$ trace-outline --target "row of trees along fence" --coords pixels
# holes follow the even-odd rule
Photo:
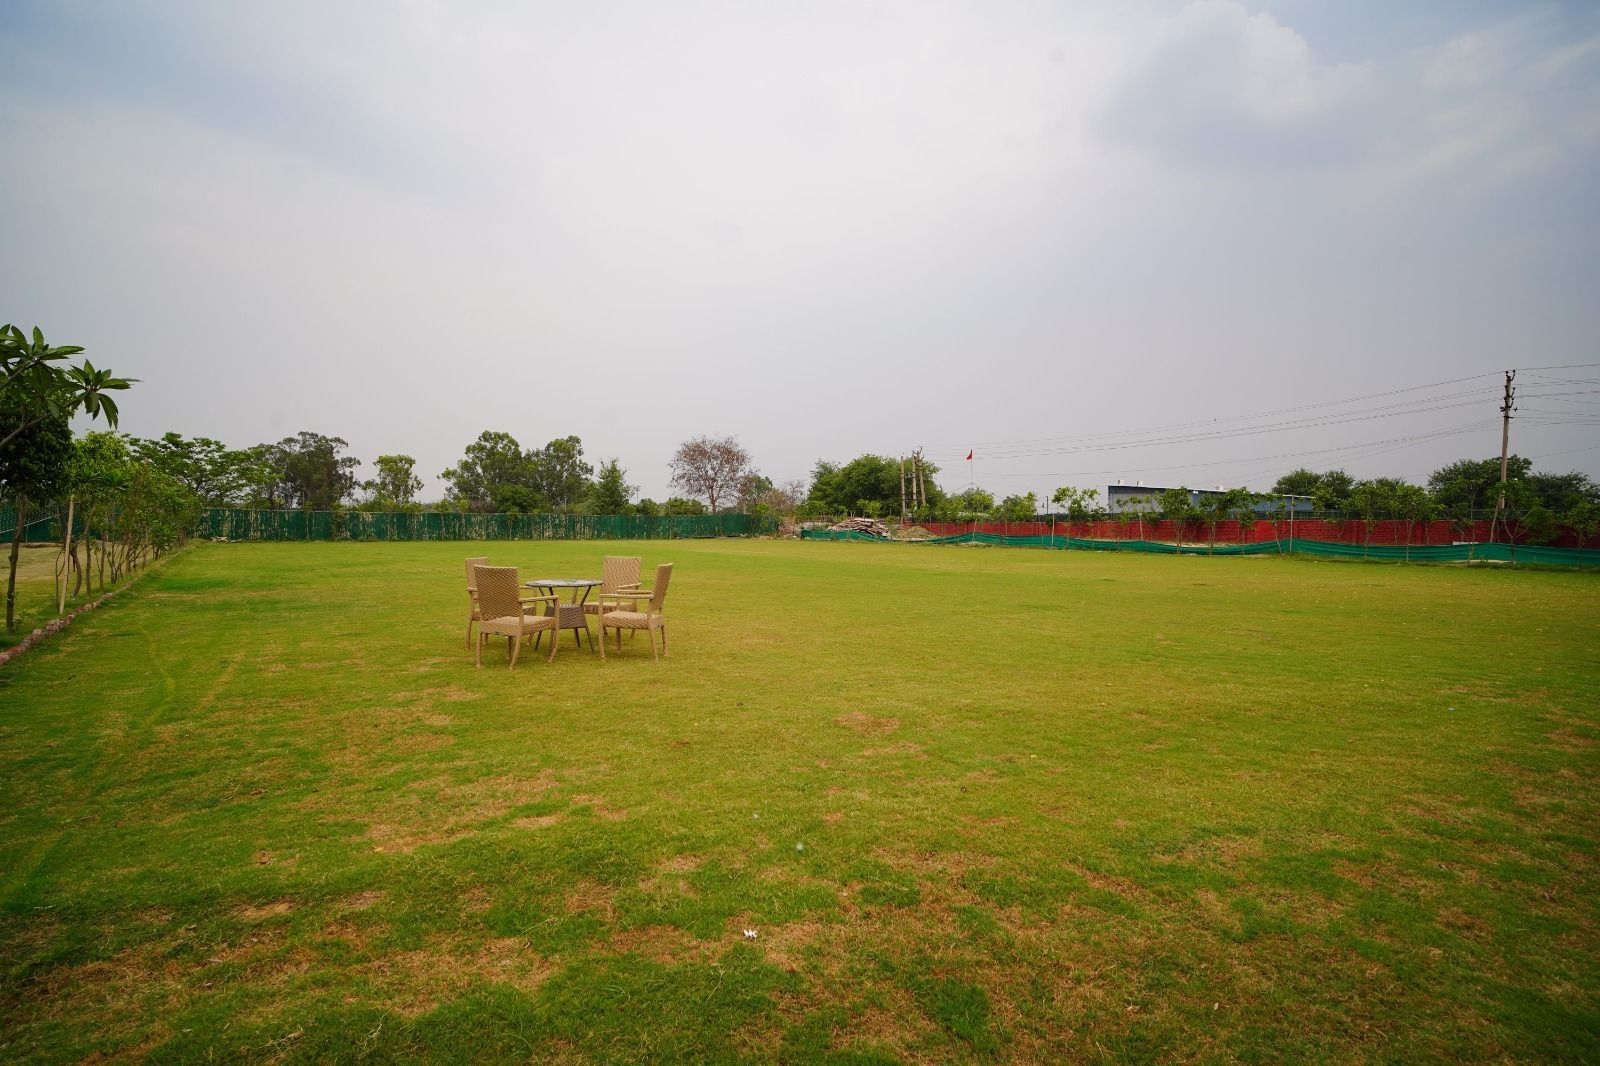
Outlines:
[[[778,518],[765,515],[589,515],[558,513],[494,514],[451,512],[398,512],[275,510],[195,508],[180,528],[154,524],[141,512],[136,523],[115,508],[103,514],[78,500],[72,518],[74,541],[132,538],[103,550],[118,576],[126,563],[158,554],[190,533],[207,539],[241,541],[353,540],[357,541],[480,540],[676,539],[770,535],[778,530]],[[69,505],[54,504],[29,510],[23,540],[65,543]],[[16,527],[16,508],[0,505],[0,530],[8,539]]]
[[[200,507],[181,486],[147,468],[131,466],[127,476],[101,485],[80,485],[85,490],[62,502],[41,505],[22,499],[0,503],[0,537],[19,543],[56,543],[63,549],[55,561],[54,581],[56,606],[61,609],[68,600],[107,589],[134,571],[186,542],[199,519]]]
[[[588,515],[553,512],[487,514],[457,512],[275,511],[211,508],[203,514],[198,534],[212,539],[241,540],[354,540],[358,541],[676,539],[767,535],[777,531],[778,521],[772,516],[737,514],[699,515]]]

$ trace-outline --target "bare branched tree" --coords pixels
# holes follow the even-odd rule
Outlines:
[[[703,436],[683,442],[669,463],[672,473],[671,484],[689,495],[706,499],[713,514],[717,512],[721,500],[736,492],[743,479],[751,473],[749,456],[733,437],[717,439]]]

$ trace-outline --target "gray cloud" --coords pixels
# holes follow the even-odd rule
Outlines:
[[[1373,69],[1364,64],[1318,62],[1304,38],[1266,13],[1252,13],[1234,0],[1198,0],[1150,27],[1098,122],[1100,134],[1115,142],[1144,146],[1182,161],[1237,166],[1283,163],[1312,167],[1348,161],[1362,152],[1375,90]]]

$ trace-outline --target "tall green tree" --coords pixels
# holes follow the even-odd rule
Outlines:
[[[412,456],[403,454],[386,454],[378,456],[374,463],[376,476],[365,483],[373,508],[380,510],[407,509],[416,507],[416,495],[421,491],[423,483],[415,473],[415,461]]]
[[[1223,521],[1251,508],[1254,503],[1254,494],[1245,488],[1236,488],[1214,493],[1202,497],[1203,502],[1199,510],[1208,528],[1208,550],[1214,551],[1218,526]]]
[[[600,462],[594,485],[587,499],[588,510],[595,515],[617,515],[628,514],[632,510],[631,499],[638,487],[627,483],[626,472],[616,457]]]
[[[1322,482],[1322,475],[1306,468],[1299,468],[1279,477],[1273,487],[1272,492],[1277,495],[1282,495],[1312,497]]]
[[[1514,562],[1515,545],[1520,541],[1532,540],[1530,534],[1547,538],[1554,535],[1552,516],[1543,506],[1527,478],[1519,478],[1495,485],[1488,503],[1490,508],[1495,508],[1504,499],[1501,517],[1504,522]]]
[[[1100,514],[1098,501],[1099,493],[1098,489],[1064,486],[1056,489],[1051,498],[1052,503],[1065,509],[1069,522],[1080,524],[1095,520]]]
[[[1193,503],[1191,491],[1185,486],[1163,489],[1156,498],[1156,505],[1163,517],[1174,524],[1175,542],[1180,543],[1184,540],[1188,526],[1199,517],[1199,512]]]
[[[1251,534],[1260,517],[1255,509],[1259,503],[1272,507],[1270,494],[1259,494],[1244,488],[1236,489],[1236,509],[1234,513],[1238,528],[1238,539],[1240,544],[1249,543]],[[1276,506],[1280,508],[1284,505],[1280,499]]]
[[[1117,519],[1125,528],[1128,523],[1137,523],[1139,540],[1143,541],[1146,535],[1145,518],[1147,514],[1159,513],[1159,501],[1153,493],[1141,496],[1128,497],[1122,500],[1115,513]]]
[[[838,515],[867,512],[870,505],[875,505],[878,514],[899,514],[902,502],[901,464],[898,459],[867,453],[842,464],[820,459],[814,466],[805,508],[809,513]],[[929,511],[936,511],[945,497],[934,477],[939,471],[936,465],[924,462],[922,467],[923,487]]]
[[[1007,496],[998,505],[998,516],[1003,522],[1022,522],[1032,520],[1038,512],[1038,499],[1035,493],[1030,492],[1025,494]]]
[[[1600,534],[1600,503],[1584,499],[1561,514],[1561,523],[1572,531],[1577,541],[1577,546],[1583,548]]]
[[[131,479],[132,452],[127,438],[114,432],[88,432],[74,443],[74,452],[70,465],[70,491],[75,499],[77,517],[84,535],[72,544],[65,567],[77,575],[71,580],[70,595],[77,596],[80,591],[93,590],[96,576],[103,591],[108,578],[113,525],[121,499]],[[83,563],[78,563],[77,554],[82,550]]]
[[[77,345],[50,346],[38,326],[29,334],[9,322],[0,328],[0,493],[14,498],[19,516],[11,545],[6,596],[6,626],[14,630],[15,574],[30,496],[40,500],[59,493],[68,481],[71,447],[70,418],[81,410],[115,428],[119,413],[111,392],[128,389],[135,379],[117,378],[108,369],[97,368],[86,358],[75,364],[69,360],[85,350]]]
[[[278,465],[276,472],[286,506],[315,510],[329,510],[352,497],[359,483],[354,470],[361,464],[358,459],[341,454],[348,444],[344,439],[302,430],[297,436],[283,439],[274,447],[273,458]]]
[[[996,510],[996,502],[994,496],[986,490],[974,486],[954,495],[944,496],[933,506],[935,517],[942,521],[971,521],[991,517]]]
[[[1543,472],[1533,472],[1528,475],[1529,485],[1541,505],[1554,514],[1563,513],[1585,501],[1600,504],[1600,487],[1587,474],[1574,471],[1562,474]]]
[[[1314,508],[1323,511],[1341,511],[1353,509],[1352,498],[1356,481],[1343,470],[1332,470],[1319,475],[1318,483],[1311,493]]]
[[[528,458],[532,476],[532,487],[554,508],[560,510],[573,510],[581,502],[589,490],[593,467],[583,460],[583,450],[580,437],[568,436],[550,441],[546,446],[531,453]]]
[[[1355,484],[1350,495],[1350,508],[1357,512],[1362,522],[1364,533],[1363,544],[1364,550],[1369,547],[1372,536],[1379,521],[1386,515],[1395,514],[1406,492],[1406,482],[1393,478],[1364,479]]]
[[[545,501],[536,488],[532,460],[509,433],[485,430],[473,443],[468,445],[461,461],[441,473],[440,477],[449,485],[448,494],[452,501],[470,510],[495,512],[539,510]]]
[[[1493,509],[1500,478],[1500,458],[1496,457],[1480,460],[1463,459],[1436,470],[1429,476],[1427,488],[1442,509],[1452,512]],[[1525,480],[1531,471],[1531,461],[1521,456],[1509,455],[1507,461],[1507,478],[1511,481]]]
[[[205,505],[226,506],[244,501],[261,481],[261,472],[255,466],[255,456],[248,450],[234,450],[214,439],[203,437],[186,438],[174,431],[155,439],[130,438],[129,443],[134,455],[181,483]]]
[[[1389,506],[1393,515],[1404,523],[1406,552],[1406,558],[1409,559],[1409,549],[1416,524],[1432,519],[1439,511],[1439,504],[1425,488],[1401,481],[1396,483],[1390,491]]]
[[[26,393],[19,392],[0,396],[0,499],[8,498],[15,502],[16,522],[10,544],[5,614],[7,631],[15,630],[15,581],[21,546],[28,520],[30,500],[49,500],[63,493],[69,478],[69,465],[72,455],[72,437],[66,414],[43,417],[34,414]]]

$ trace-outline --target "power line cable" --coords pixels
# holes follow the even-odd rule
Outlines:
[[[1326,427],[1407,415],[1420,414],[1478,406],[1478,400],[1417,408],[1408,403],[1398,410],[1372,409],[1372,413],[1353,414],[1348,417],[1304,419],[1237,430],[1187,434],[1154,439],[1080,445],[1076,447],[1050,448],[1022,451],[990,453],[990,459],[1001,460],[1083,452],[1113,451],[1233,439],[1302,429]]]
[[[1219,423],[1238,423],[1260,418],[1275,418],[1279,415],[1292,415],[1298,411],[1308,411],[1331,407],[1345,407],[1351,403],[1357,403],[1432,389],[1494,376],[1494,370],[1485,373],[1426,384],[1349,397],[1343,400],[1323,400],[1317,403],[1305,403],[1270,411],[1260,411],[1251,415],[1231,415],[1224,418],[1209,418],[1183,423],[1099,432],[1095,434],[1084,434],[1016,440],[987,440],[959,445],[945,445],[951,451],[965,451],[972,447],[1008,447],[1030,443],[1048,443],[1060,440],[1086,440],[1135,434],[1166,434],[1200,426],[1212,426]],[[1474,390],[1455,395],[1473,395]],[[1430,399],[1445,399],[1445,397],[1430,397]]]
[[[1184,464],[1167,464],[1138,468],[1123,467],[1099,470],[1075,471],[1038,471],[1022,473],[1000,472],[987,475],[994,478],[1025,478],[1131,474],[1155,471],[1196,469],[1291,459],[1391,445],[1398,447],[1471,431],[1488,429],[1498,424],[1495,420],[1486,421],[1481,420],[1428,433],[1338,446],[1262,456]]]
[[[1027,445],[1075,442],[1148,434],[1171,434],[1198,427],[1248,421],[1304,411],[1344,406],[1373,399],[1386,398],[1496,376],[1496,371],[1476,374],[1337,400],[1297,405],[1256,413],[1134,429],[1049,437],[969,442],[958,446],[949,445],[934,454],[943,460],[977,446],[987,449],[1012,449]],[[1580,363],[1516,369],[1525,372],[1600,367],[1600,363]],[[1551,378],[1538,385],[1577,384],[1600,384],[1600,381]],[[1015,452],[1003,450],[991,457],[1001,459],[1050,453],[1046,451]],[[1412,403],[1428,403],[1442,399],[1478,395],[1482,390],[1470,390],[1445,397],[1429,397]],[[1335,424],[1306,420],[1308,426]],[[1383,410],[1396,404],[1371,410]]]

